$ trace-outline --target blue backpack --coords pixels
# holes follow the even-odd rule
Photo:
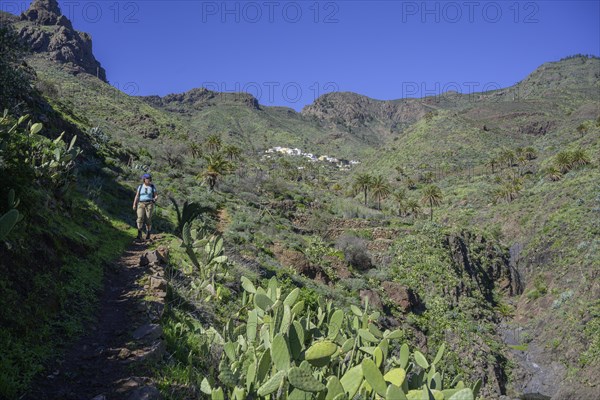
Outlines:
[[[156,191],[156,189],[154,184],[150,184],[151,190],[152,190],[151,197],[153,201]],[[140,184],[138,187],[137,191],[138,193],[138,199],[139,197],[141,202],[141,190],[143,186],[143,184]]]

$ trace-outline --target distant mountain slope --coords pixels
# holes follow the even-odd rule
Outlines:
[[[401,132],[407,127],[419,120],[432,108],[420,100],[409,99],[396,101],[379,101],[354,93],[338,92],[324,95],[320,97],[313,103],[305,107],[302,111],[302,115],[324,122],[331,129],[341,129],[373,145],[380,145],[393,136]]]
[[[393,100],[387,101],[376,100],[354,93],[331,93],[322,96],[302,110],[303,115],[325,122],[327,126],[349,131],[373,144],[381,144],[399,135],[407,128],[430,112],[436,110],[451,110],[463,113],[464,117],[476,121],[481,121],[481,126],[493,127],[507,133],[540,135],[559,125],[562,117],[572,116],[581,120],[598,116],[597,100],[600,95],[600,58],[575,57],[557,62],[545,63],[516,85],[507,88],[485,92],[466,94],[451,92],[429,97]]]
[[[521,82],[510,88],[473,95],[440,96],[435,104],[438,109],[408,128],[388,145],[380,149],[372,161],[381,171],[392,172],[394,167],[401,164],[415,167],[421,164],[458,166],[477,165],[481,166],[499,152],[502,147],[533,146],[543,151],[551,143],[558,145],[570,142],[577,138],[577,127],[586,120],[595,120],[600,117],[600,58],[575,58],[543,65]]]
[[[360,158],[370,146],[370,142],[339,129],[333,129],[321,121],[306,117],[290,108],[282,107],[268,107],[260,105],[254,97],[246,93],[220,93],[201,88],[197,88],[181,94],[171,94],[163,97],[155,96],[140,97],[155,108],[176,114],[188,121],[192,135],[197,139],[213,134],[222,135],[232,142],[254,151],[261,150],[276,146],[298,147],[306,151],[338,156]]]

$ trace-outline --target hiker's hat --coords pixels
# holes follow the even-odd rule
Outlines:
[[[150,179],[151,181],[152,177],[150,174],[147,173],[142,175],[142,180],[146,179]]]

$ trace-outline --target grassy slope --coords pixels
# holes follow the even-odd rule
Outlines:
[[[41,208],[33,212],[21,209],[25,218],[10,235],[8,242],[12,250],[3,247],[0,251],[4,259],[0,268],[1,310],[0,346],[3,350],[0,360],[0,395],[13,399],[27,387],[34,375],[43,370],[43,365],[49,358],[56,357],[68,342],[82,333],[84,323],[92,318],[98,294],[102,287],[103,268],[122,253],[133,237],[130,226],[107,210],[116,206],[123,207],[122,202],[111,193],[105,193],[96,201],[87,199],[83,188],[80,193],[70,194],[71,207],[55,206],[53,210]]]

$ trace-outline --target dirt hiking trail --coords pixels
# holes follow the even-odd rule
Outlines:
[[[147,243],[132,243],[119,260],[105,268],[103,292],[99,299],[96,320],[87,327],[83,335],[64,353],[63,357],[51,363],[49,368],[34,381],[31,390],[21,399],[32,400],[148,400],[160,398],[159,392],[148,377],[152,365],[160,360],[165,352],[165,344],[162,338],[162,330],[158,322],[163,313],[166,294],[166,283],[163,272],[169,255],[164,248],[147,252]]]

